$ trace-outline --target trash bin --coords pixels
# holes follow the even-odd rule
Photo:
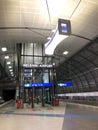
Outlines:
[[[22,108],[22,104],[21,100],[17,100],[17,108]]]
[[[59,99],[57,98],[54,99],[54,104],[55,106],[59,106]]]

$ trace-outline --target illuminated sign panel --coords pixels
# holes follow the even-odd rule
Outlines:
[[[54,66],[50,64],[23,64],[23,67],[28,68],[52,68]]]
[[[25,89],[26,88],[39,87],[52,87],[54,85],[51,83],[30,83],[32,84],[26,83],[28,84],[24,84]]]
[[[59,34],[66,35],[71,35],[71,25],[70,20],[59,19],[58,22],[58,26]]]
[[[67,25],[62,23],[61,26],[61,28],[62,32],[66,33],[67,31]]]
[[[72,87],[74,85],[70,82],[66,83],[58,83],[57,86],[60,87]]]
[[[27,73],[32,73],[32,69],[24,69],[24,72]]]
[[[25,74],[23,75],[28,77],[32,76],[32,73],[23,73]]]

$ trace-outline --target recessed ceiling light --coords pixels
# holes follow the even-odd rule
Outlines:
[[[7,48],[6,47],[2,47],[1,49],[3,52],[7,51]]]
[[[11,62],[7,62],[8,65],[12,63]]]
[[[5,59],[9,59],[9,56],[5,56]]]
[[[10,68],[12,68],[12,66],[7,67]]]
[[[70,52],[66,51],[62,53],[64,54],[65,55],[66,55]]]
[[[11,69],[8,71],[12,72],[14,70]]]

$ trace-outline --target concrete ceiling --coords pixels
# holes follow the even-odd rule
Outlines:
[[[4,46],[6,46],[8,49],[7,53],[10,53],[10,57],[12,61],[13,59],[14,54],[16,47],[16,43],[36,43],[45,44],[47,41],[47,37],[51,36],[52,34],[51,30],[55,29],[57,24],[58,18],[67,19],[71,20],[72,35],[66,39],[59,45],[58,46],[55,51],[55,55],[58,55],[63,56],[63,54],[62,54],[65,50],[69,51],[69,54],[67,55],[67,59],[73,55],[87,44],[88,44],[89,40],[92,40],[97,34],[98,36],[98,0],[0,0],[0,48]],[[1,57],[1,59],[3,59],[5,54],[0,51]]]

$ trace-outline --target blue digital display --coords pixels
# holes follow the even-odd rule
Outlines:
[[[66,83],[58,83],[57,86],[60,87],[72,87],[74,85],[70,82]]]
[[[24,76],[32,76],[32,73],[24,73]]]
[[[67,24],[63,23],[61,23],[61,31],[65,33],[67,33],[68,29],[67,28]]]
[[[32,69],[24,69],[24,72],[28,73],[32,73]]]
[[[62,35],[67,35],[67,36],[71,35],[71,25],[70,20],[60,19],[58,19],[58,26],[59,34]]]
[[[25,89],[26,88],[39,87],[52,87],[54,85],[51,83],[34,83],[30,84],[26,83],[28,84],[24,84]]]

